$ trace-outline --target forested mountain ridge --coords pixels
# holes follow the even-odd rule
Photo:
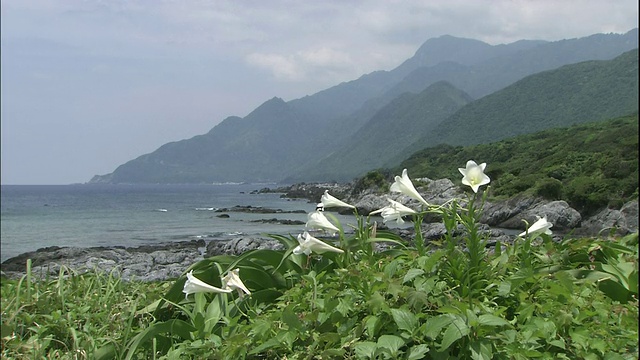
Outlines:
[[[411,60],[390,71],[378,71],[349,82],[343,83],[310,96],[286,102],[273,97],[244,118],[229,117],[205,134],[185,140],[166,144],[150,154],[143,155],[120,166],[113,173],[94,177],[90,182],[129,183],[205,183],[229,181],[280,181],[299,172],[302,167],[320,161],[345,144],[346,140],[363,129],[380,110],[407,91],[418,94],[437,81],[444,80],[475,98],[468,88],[480,94],[492,92],[491,86],[500,88],[509,85],[512,78],[520,78],[529,71],[537,72],[541,66],[553,66],[591,59],[609,59],[637,46],[637,28],[625,34],[610,34],[553,42],[531,42],[527,41],[495,46],[479,44],[477,51],[468,53],[458,51],[449,55],[438,53],[434,44],[467,44],[467,39],[444,37],[427,41]],[[449,68],[493,69],[506,74],[499,81],[488,83],[485,78],[476,78],[461,86],[447,79],[459,76],[454,70],[451,74],[438,73],[437,69],[445,68],[443,61],[455,62],[465,60],[465,64],[455,64]],[[416,82],[418,72],[430,73],[429,77]],[[539,61],[539,53],[547,54],[544,61]],[[532,65],[525,70],[527,62]]]
[[[345,141],[344,146],[339,148],[317,163],[311,164],[289,178],[287,182],[311,181],[315,179],[330,179],[342,181],[347,181],[358,175],[385,164],[398,156],[405,146],[413,143],[431,129],[453,114],[472,100],[470,96],[445,81],[433,84],[419,94],[407,93],[402,94],[372,116],[367,124]]]
[[[609,61],[590,61],[571,65],[529,76],[508,87],[469,104],[436,126],[404,151],[408,154],[423,148],[440,144],[469,145],[489,142],[522,134],[536,132],[546,129],[593,121],[604,120],[625,115],[638,111],[639,86],[638,81],[638,52],[636,48]],[[396,157],[395,161],[403,160]]]

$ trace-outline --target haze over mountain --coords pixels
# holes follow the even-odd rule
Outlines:
[[[94,177],[90,182],[127,183],[187,183],[289,181],[349,180],[365,171],[410,156],[409,152],[432,143],[428,133],[434,129],[449,142],[457,136],[444,125],[469,122],[462,114],[475,113],[479,107],[486,113],[502,113],[517,127],[534,119],[507,107],[503,101],[522,101],[524,95],[535,109],[532,97],[548,94],[566,95],[567,90],[579,93],[579,100],[571,105],[588,104],[593,96],[601,96],[603,88],[615,95],[622,89],[618,84],[634,71],[622,68],[608,69],[609,64],[575,65],[581,75],[568,75],[559,69],[557,74],[543,73],[528,82],[528,86],[519,85],[510,90],[506,87],[527,76],[567,65],[589,60],[609,60],[638,47],[638,29],[623,34],[599,34],[583,38],[549,42],[523,40],[511,44],[494,46],[475,40],[444,36],[426,41],[412,57],[393,70],[374,72],[306,97],[286,102],[276,97],[264,103],[244,118],[229,117],[205,134],[186,140],[165,144],[152,153],[143,155],[120,166],[111,174]],[[557,84],[556,75],[578,83],[568,84],[558,92],[551,91]],[[637,103],[624,102],[615,104],[621,112],[637,110]],[[635,92],[637,100],[637,51],[635,49]],[[502,89],[497,101],[487,96]],[[593,70],[598,70],[598,78],[587,78]],[[505,129],[504,134],[495,134],[495,139],[510,135]],[[542,126],[560,126],[551,120]],[[574,115],[588,116],[575,109]],[[486,102],[470,101],[486,97]],[[623,81],[626,90],[633,85]],[[523,105],[521,110],[532,110]],[[484,136],[479,141],[491,140]],[[345,164],[338,170],[336,165]]]

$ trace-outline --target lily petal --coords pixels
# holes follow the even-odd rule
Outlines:
[[[244,291],[244,294],[251,295],[251,293],[244,284],[239,276],[239,267],[227,273],[222,279],[222,284],[225,289],[234,290],[238,290],[239,295],[242,297]]]
[[[387,199],[391,204],[381,209],[371,212],[370,215],[380,213],[383,218],[383,224],[390,220],[395,220],[399,224],[404,223],[403,216],[416,214],[416,211],[398,202],[388,198]]]
[[[325,190],[325,191],[321,198],[321,202],[318,206],[322,205],[324,207],[322,208],[339,207],[346,207],[350,208],[355,209],[355,206],[351,205],[340,200],[334,197],[328,193],[328,190]]]
[[[317,254],[321,254],[326,252],[330,252],[343,253],[344,251],[338,248],[332,246],[312,236],[306,231],[302,234],[299,234],[297,238],[300,245],[296,247],[292,252],[297,255],[303,254],[310,255],[312,252]]]
[[[466,164],[466,168],[458,168],[459,172],[463,175],[462,183],[465,185],[470,186],[476,194],[479,188],[479,187],[490,183],[490,178],[483,172],[486,166],[486,162],[479,165],[477,165],[473,160],[469,160]]]
[[[552,231],[549,229],[554,225],[547,221],[547,217],[545,215],[542,219],[538,217],[538,220],[525,231],[517,235],[520,237],[529,236],[534,238],[542,234],[552,235]]]
[[[407,169],[403,169],[402,176],[395,176],[395,182],[390,186],[390,191],[395,192],[399,192],[416,200],[428,206],[428,202],[421,196],[415,188],[413,184],[408,176]]]
[[[308,228],[317,229],[326,231],[331,232],[334,234],[340,230],[337,227],[331,223],[321,211],[317,210],[316,211],[308,214],[308,220],[305,226]]]
[[[233,290],[228,289],[224,289],[218,288],[208,284],[197,278],[193,274],[193,269],[186,274],[187,278],[183,288],[183,293],[185,293],[185,300],[189,294],[202,292],[221,293],[229,293]]]

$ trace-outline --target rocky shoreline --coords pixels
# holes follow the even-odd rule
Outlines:
[[[96,269],[109,273],[114,272],[125,280],[154,281],[165,280],[180,277],[189,266],[205,257],[223,254],[237,255],[253,249],[281,249],[282,245],[271,238],[239,236],[231,239],[221,240],[198,240],[166,243],[133,247],[120,246],[83,248],[73,247],[48,247],[14,257],[3,262],[0,266],[3,275],[14,279],[25,274],[27,258],[32,260],[32,274],[38,278],[57,277],[63,267],[79,273]],[[570,233],[577,236],[624,235],[638,231],[638,200],[630,201],[619,209],[603,209],[596,214],[584,219],[581,214],[563,201],[550,201],[538,198],[516,197],[505,201],[487,202],[484,206],[479,230],[488,237],[487,245],[492,246],[496,241],[507,242],[514,240],[514,235],[509,235],[500,229],[524,230],[523,219],[530,223],[534,222],[537,216],[545,216],[554,225],[552,230],[559,241],[562,234]],[[371,189],[359,194],[352,194],[350,184],[299,184],[284,188],[258,190],[262,192],[278,192],[288,198],[304,198],[312,202],[317,202],[326,188],[333,194],[356,206],[359,214],[364,215],[387,205],[387,197],[411,205],[416,205],[400,195],[384,193]],[[447,179],[431,180],[423,177],[420,192],[430,204],[442,204],[452,198],[465,198],[464,190]],[[445,230],[443,224],[437,219],[423,223],[422,232],[426,242],[442,238]],[[252,212],[266,214],[283,212],[278,210],[256,207],[237,207],[218,210],[222,213],[236,211]],[[414,240],[413,228],[396,232],[410,243]],[[301,222],[290,222],[274,219],[263,219],[262,222],[278,222],[284,225],[305,225]],[[379,227],[384,227],[379,220]]]

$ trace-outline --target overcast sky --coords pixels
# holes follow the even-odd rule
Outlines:
[[[638,26],[638,0],[598,1],[445,0],[397,1],[384,0],[364,1],[336,1],[108,0],[1,0],[1,184],[66,184],[87,182],[94,174],[106,174],[127,161],[155,150],[163,144],[205,133],[228,116],[245,116],[262,103],[277,95],[287,101],[305,96],[376,70],[391,70],[408,58],[428,39],[446,34],[481,40],[493,45],[527,39],[552,41],[586,36],[597,33],[624,33]]]

